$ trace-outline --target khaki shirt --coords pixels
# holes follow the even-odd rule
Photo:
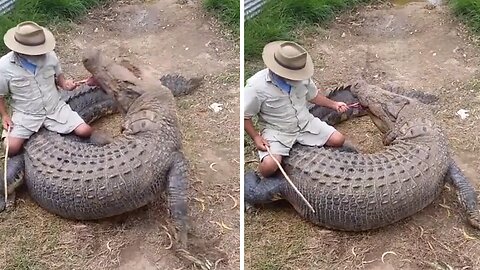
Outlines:
[[[249,119],[258,114],[260,127],[262,131],[262,135],[268,140],[276,140],[289,147],[293,145],[298,135],[302,132],[307,132],[315,134],[319,134],[323,126],[321,120],[313,116],[308,109],[309,101],[315,98],[318,94],[318,90],[311,79],[303,83],[293,84],[289,95],[284,92],[272,83],[268,69],[263,69],[247,80],[244,90],[244,118]]]
[[[66,123],[68,115],[60,115],[61,108],[67,104],[60,99],[60,95],[55,82],[55,75],[59,76],[62,72],[57,56],[54,52],[47,53],[45,58],[37,63],[36,74],[32,74],[21,66],[20,61],[15,53],[10,52],[0,58],[0,96],[4,96],[10,93],[11,97],[11,106],[13,111],[12,120],[15,124],[19,124],[33,131],[38,131],[47,117],[62,123]]]

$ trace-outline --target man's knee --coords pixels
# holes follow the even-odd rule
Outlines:
[[[339,132],[338,131],[334,131],[334,132],[329,138],[326,144],[328,146],[339,147],[343,145],[345,141],[345,136]]]
[[[12,156],[18,154],[21,150],[25,141],[25,139],[13,137],[9,137],[8,140],[8,156]],[[6,140],[4,140],[4,147],[6,147]]]
[[[87,124],[83,123],[76,128],[75,128],[74,132],[77,136],[84,137],[90,137],[93,131],[93,128]]]
[[[267,177],[272,175],[277,171],[278,167],[277,163],[275,162],[271,156],[265,156],[261,162],[259,167],[259,171],[262,175],[263,177]],[[282,160],[282,156],[278,155],[274,155],[274,156],[280,164]]]

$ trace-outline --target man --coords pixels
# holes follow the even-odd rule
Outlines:
[[[342,146],[345,140],[344,136],[333,127],[313,116],[307,108],[309,102],[334,109],[339,112],[344,112],[349,109],[345,103],[333,101],[322,95],[317,89],[311,78],[314,72],[312,59],[305,49],[296,43],[287,41],[277,41],[265,45],[263,52],[263,60],[267,68],[258,72],[248,80],[244,92],[244,115],[245,131],[253,140],[259,152],[260,160],[259,171],[265,178],[277,172],[278,167],[267,151],[268,146],[276,159],[281,162],[283,156],[288,156],[291,148],[295,142],[312,146]],[[257,132],[251,119],[258,114],[261,134]]]
[[[60,97],[57,86],[65,90],[73,90],[79,84],[65,78],[58,59],[54,52],[55,44],[55,38],[50,31],[34,22],[26,21],[7,31],[4,37],[4,43],[12,51],[0,58],[0,112],[2,119],[5,137],[5,130],[11,130],[8,140],[10,156],[17,154],[21,149],[26,140],[43,126],[49,130],[64,134],[73,132],[80,137],[89,137],[92,133],[92,128],[84,122],[82,118],[75,112]],[[12,117],[8,114],[4,98],[9,93],[11,97]]]

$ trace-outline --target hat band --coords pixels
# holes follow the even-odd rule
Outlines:
[[[297,67],[294,67],[286,65],[280,61],[278,59],[274,53],[274,58],[277,63],[283,67],[291,70],[300,70],[304,68],[305,68],[306,64],[306,63],[301,66]]]
[[[19,43],[23,45],[30,46],[36,46],[44,44],[46,40],[45,41],[45,37],[41,37],[38,41],[30,40],[28,41],[17,38],[17,35],[14,35],[14,39]]]

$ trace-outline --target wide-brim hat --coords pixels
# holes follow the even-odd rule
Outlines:
[[[267,44],[264,48],[262,55],[263,60],[266,66],[274,73],[284,78],[292,80],[305,80],[310,78],[313,76],[314,70],[313,62],[310,56],[306,50],[295,42],[287,41],[276,41]]]
[[[19,24],[17,26],[10,29],[7,32],[4,36],[4,42],[7,47],[12,51],[27,55],[40,55],[54,50],[55,46],[55,39],[53,34],[47,29],[38,25],[37,23],[31,21],[27,21]]]

